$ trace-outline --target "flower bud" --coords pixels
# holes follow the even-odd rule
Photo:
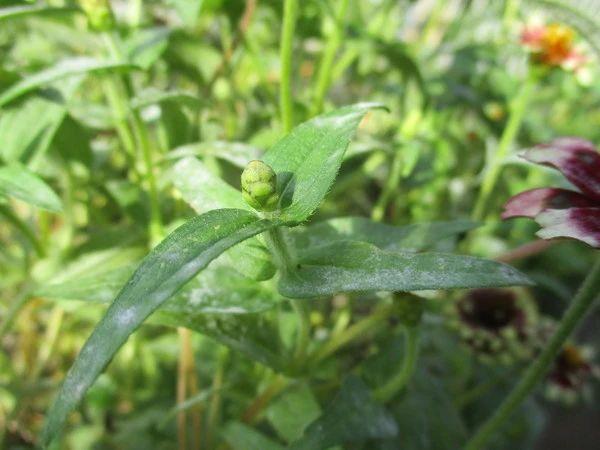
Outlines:
[[[259,160],[253,160],[248,163],[241,176],[242,195],[245,201],[256,210],[261,211],[273,211],[276,207],[280,196],[276,193],[276,174],[270,166]]]
[[[114,24],[113,14],[108,0],[78,0],[79,5],[86,15],[91,28],[97,31],[106,31],[112,28]]]
[[[399,293],[394,295],[394,304],[396,308],[397,315],[401,323],[405,326],[410,328],[415,327],[420,323],[424,310],[424,299],[420,298],[416,296],[404,293]]]

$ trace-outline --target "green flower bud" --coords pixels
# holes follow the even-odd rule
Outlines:
[[[85,13],[91,28],[97,31],[106,31],[111,29],[114,24],[114,19],[110,4],[108,0],[79,0],[78,2],[81,8]]]
[[[248,163],[241,176],[242,195],[245,201],[256,210],[261,211],[272,211],[277,207],[279,196],[276,191],[276,175],[272,168],[263,162],[258,160],[253,160]]]
[[[420,323],[424,310],[424,299],[420,298],[416,296],[404,293],[394,294],[394,302],[396,309],[397,315],[401,323],[407,327],[415,327]]]

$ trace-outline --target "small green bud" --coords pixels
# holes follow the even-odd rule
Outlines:
[[[242,195],[245,201],[256,210],[261,211],[273,211],[277,206],[279,196],[276,191],[276,174],[270,166],[259,160],[253,160],[248,163],[241,176]]]
[[[114,19],[109,0],[79,0],[78,2],[81,8],[85,13],[91,28],[97,31],[107,31],[114,27]]]
[[[394,294],[394,303],[396,307],[396,312],[401,323],[407,327],[415,327],[420,323],[424,310],[424,299],[416,296],[404,293]]]

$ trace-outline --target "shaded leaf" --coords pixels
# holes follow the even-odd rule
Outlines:
[[[201,100],[196,96],[184,91],[162,91],[155,89],[148,89],[140,93],[131,100],[131,104],[132,108],[137,109],[144,108],[144,107],[165,102],[172,102],[188,104],[191,106],[197,106],[201,104]]]
[[[515,269],[507,265],[484,259],[460,255],[433,253],[388,252],[366,243],[351,241],[339,241],[328,245],[310,248],[300,252],[297,270],[289,271],[282,276],[279,282],[279,289],[282,295],[294,298],[309,298],[332,295],[340,292],[371,291],[405,291],[483,287],[525,285],[530,283],[528,278]]]
[[[296,223],[304,221],[317,208],[335,180],[348,145],[364,115],[371,109],[383,107],[374,103],[360,103],[339,109],[312,119],[298,126],[276,144],[264,155],[263,160],[273,168],[277,175],[278,190],[280,194],[281,220]]]
[[[471,230],[477,226],[475,222],[463,220],[440,222],[420,223],[403,226],[393,226],[377,222],[361,217],[341,217],[313,224],[303,228],[295,228],[291,230],[291,235],[294,239],[296,247],[303,248],[344,240],[353,240],[367,242],[386,250],[421,251],[432,247],[435,243],[452,236]]]
[[[289,442],[299,439],[307,426],[320,416],[321,409],[314,395],[306,383],[303,383],[298,385],[294,385],[268,407],[266,411],[266,416],[273,427],[282,438]]]
[[[22,165],[14,163],[7,166],[0,167],[0,194],[19,199],[36,207],[54,212],[60,212],[62,209],[62,204],[60,199],[54,192],[42,179]]]
[[[344,381],[338,394],[325,409],[322,415],[307,428],[303,436],[289,447],[290,450],[318,450],[327,449],[332,446],[349,442],[355,443],[367,439],[378,439],[389,438],[396,435],[398,431],[396,423],[387,411],[372,399],[369,390],[360,379],[351,376]]]
[[[230,422],[224,429],[222,435],[229,446],[234,450],[283,450],[284,447],[270,439],[258,431],[240,422]]]
[[[87,390],[134,330],[153,312],[214,259],[231,246],[273,226],[272,222],[261,220],[250,212],[232,209],[212,211],[192,219],[173,232],[154,249],[142,262],[127,284],[122,289],[84,346],[68,373],[57,397],[48,414],[42,440],[47,445],[63,425],[69,413],[81,400]]]

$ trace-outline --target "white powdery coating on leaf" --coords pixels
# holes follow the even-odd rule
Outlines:
[[[117,317],[117,323],[118,325],[123,327],[130,326],[135,321],[136,317],[136,308],[132,306],[132,307],[127,308],[120,313]]]

